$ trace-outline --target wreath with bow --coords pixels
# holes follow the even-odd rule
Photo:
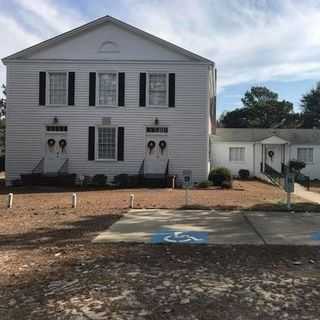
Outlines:
[[[50,138],[51,139],[48,139],[47,143],[49,147],[53,147],[55,145],[56,141],[54,139]]]
[[[65,139],[61,139],[59,142],[59,145],[62,150],[62,152],[65,148],[67,144],[66,140]]]
[[[163,151],[166,147],[167,144],[166,141],[162,140],[159,142],[159,146],[161,150],[162,153]]]
[[[151,153],[151,152],[155,147],[156,143],[152,140],[150,140],[147,145],[148,149],[149,149],[149,153]]]
[[[270,150],[269,152],[268,150],[268,156],[272,159],[274,155],[274,151]]]

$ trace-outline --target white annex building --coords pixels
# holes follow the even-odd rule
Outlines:
[[[131,26],[107,15],[97,20],[9,56],[2,60],[7,68],[7,104],[6,175],[8,185],[23,175],[45,175],[76,174],[77,176],[103,174],[108,175],[108,182],[116,175],[122,174],[152,176],[176,175],[179,181],[184,170],[191,170],[194,183],[207,179],[209,168],[209,137],[214,131],[216,74],[213,62]]]
[[[249,170],[250,175],[262,178],[266,171],[271,169],[282,175],[284,166],[288,164],[290,160],[297,160],[305,162],[306,166],[301,172],[313,179],[320,179],[320,129],[242,129],[216,128],[216,134],[211,137],[211,159],[213,167],[222,166],[229,168],[234,176],[237,176],[240,169],[244,169]]]

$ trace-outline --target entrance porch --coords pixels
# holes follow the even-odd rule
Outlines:
[[[261,162],[260,167],[262,173],[272,173],[276,175],[282,176],[289,161],[290,155],[289,157],[290,151],[290,143],[282,138],[275,136],[273,136],[260,141],[261,145]]]

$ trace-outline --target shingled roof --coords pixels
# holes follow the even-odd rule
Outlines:
[[[243,128],[216,128],[216,134],[211,136],[213,141],[222,142],[259,142],[270,137],[275,136],[287,141],[292,144],[320,144],[320,129],[269,129],[249,128],[251,129]]]

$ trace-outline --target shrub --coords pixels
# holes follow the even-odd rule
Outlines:
[[[107,176],[103,174],[96,174],[92,179],[91,184],[94,186],[105,186],[107,181]]]
[[[119,174],[114,177],[114,183],[120,187],[128,187],[129,183],[129,175],[127,174]]]
[[[205,181],[201,181],[198,185],[199,188],[207,188],[211,186],[212,186],[212,182],[208,180],[203,180]]]
[[[5,156],[3,155],[1,156],[0,157],[0,171],[5,171]]]
[[[249,170],[245,169],[240,169],[238,173],[239,177],[241,180],[245,180],[249,179],[250,174]]]
[[[232,182],[231,181],[232,177],[231,176],[230,170],[224,167],[219,167],[210,171],[209,175],[208,180],[211,181],[214,186],[222,186],[222,184],[226,181]]]
[[[224,189],[231,189],[232,187],[232,180],[224,180],[221,185],[221,188]]]
[[[129,175],[128,178],[128,187],[132,188],[140,186],[139,185],[139,175]]]
[[[82,182],[81,182],[84,187],[90,186],[91,182],[92,184],[92,178],[90,176],[84,175],[86,176],[83,176]]]
[[[290,160],[289,164],[289,168],[291,172],[300,172],[304,167],[305,169],[306,164],[302,161],[294,160]]]

